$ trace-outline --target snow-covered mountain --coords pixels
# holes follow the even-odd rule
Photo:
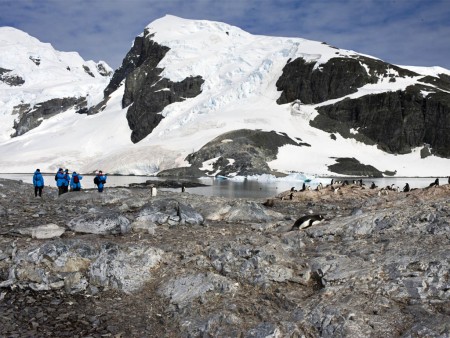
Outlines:
[[[105,63],[84,62],[76,53],[61,53],[21,32],[8,28],[0,29],[0,152],[0,172],[31,172],[36,168],[51,172],[60,166],[82,172],[90,172],[100,168],[110,173],[133,174],[153,174],[167,169],[185,167],[170,173],[247,174],[275,171],[296,171],[320,175],[394,173],[398,176],[446,176],[450,167],[450,71],[439,67],[427,68],[390,65],[372,57],[333,47],[321,42],[295,38],[256,36],[224,23],[188,20],[167,16],[150,23],[141,35],[136,38],[130,51],[110,81],[106,76],[109,69]],[[47,117],[42,111],[32,122],[22,117],[38,109],[41,102],[64,97],[87,97],[84,103],[72,101]]]

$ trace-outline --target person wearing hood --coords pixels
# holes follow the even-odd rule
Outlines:
[[[59,168],[59,169],[55,176],[56,184],[58,188],[58,195],[60,195],[64,193],[64,184],[66,180],[64,172],[62,168]]]
[[[81,189],[81,179],[83,178],[81,175],[74,171],[72,175],[72,177],[70,183],[71,191],[80,191]]]
[[[35,197],[37,197],[39,193],[39,197],[42,197],[42,192],[44,185],[44,180],[43,176],[40,171],[40,169],[36,169],[33,176],[33,183],[35,190]]]

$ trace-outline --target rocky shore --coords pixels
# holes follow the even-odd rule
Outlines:
[[[152,196],[147,188],[107,188],[103,194],[90,190],[68,193],[58,197],[56,189],[45,188],[42,198],[34,198],[32,185],[0,178],[0,337],[356,337],[449,337],[450,330],[450,185],[415,190],[407,193],[365,188],[351,184],[334,191],[330,187],[319,191],[293,192],[284,192],[270,200],[248,200],[198,196],[193,194],[158,191],[157,196]],[[299,216],[323,214],[326,221],[304,229],[290,231]]]

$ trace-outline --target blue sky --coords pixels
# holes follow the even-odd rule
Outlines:
[[[150,22],[167,14],[193,19],[220,21],[237,26],[250,33],[264,35],[298,37],[326,42],[331,45],[375,56],[394,64],[422,66],[440,66],[450,69],[450,0],[235,0],[15,0],[0,0],[0,26],[11,26],[22,30],[44,42],[49,42],[59,51],[77,51],[86,60],[105,60],[112,68],[117,68],[128,51],[133,40]]]

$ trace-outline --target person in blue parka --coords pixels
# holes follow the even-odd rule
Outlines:
[[[71,179],[71,177],[68,169],[65,169],[64,174],[64,179],[65,179],[63,183],[63,187],[64,189],[63,193],[65,193],[69,191],[69,187]]]
[[[96,184],[98,188],[98,192],[103,192],[104,184],[106,183],[107,175],[108,174],[103,175],[102,171],[99,171],[94,179],[94,183]]]
[[[42,197],[42,192],[44,185],[44,179],[40,171],[40,169],[36,169],[33,176],[33,183],[35,190],[35,197],[37,197],[39,193],[39,198],[40,197]]]
[[[81,189],[81,180],[83,177],[79,174],[74,171],[72,174],[72,177],[70,183],[71,191],[80,191]]]
[[[60,195],[64,193],[65,191],[66,177],[62,168],[59,168],[59,169],[55,176],[56,184],[58,188],[58,195]]]

